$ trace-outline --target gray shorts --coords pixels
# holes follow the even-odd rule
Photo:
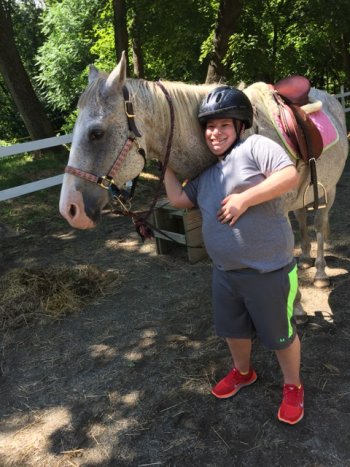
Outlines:
[[[263,274],[251,269],[246,269],[234,271],[223,271],[214,267],[213,271],[212,282],[214,317],[216,332],[220,337],[229,338],[252,338],[257,336],[266,347],[272,350],[278,350],[288,347],[293,341],[296,334],[296,327],[293,315],[293,307],[298,285],[296,261],[278,270]]]

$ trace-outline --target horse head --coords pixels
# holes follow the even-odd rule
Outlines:
[[[126,182],[133,179],[142,171],[145,161],[144,152],[140,148],[144,141],[135,124],[132,106],[128,98],[128,92],[126,84],[126,61],[124,52],[121,59],[110,75],[99,72],[95,67],[90,67],[88,86],[80,98],[78,105],[79,112],[73,131],[73,139],[67,167],[63,182],[60,201],[60,214],[74,227],[84,229],[94,227],[99,218],[101,210],[108,203],[112,187],[116,192],[120,191]]]

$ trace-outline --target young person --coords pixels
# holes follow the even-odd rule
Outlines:
[[[277,143],[260,135],[252,135],[244,140],[240,136],[253,124],[253,109],[248,97],[240,90],[227,86],[220,86],[209,93],[199,107],[199,121],[203,125],[206,143],[213,154],[217,156],[219,161],[183,187],[170,167],[166,170],[164,182],[169,202],[177,208],[189,208],[197,205],[201,209],[203,238],[208,254],[213,262],[212,291],[215,327],[218,336],[225,338],[233,360],[233,369],[210,390],[214,396],[221,399],[233,396],[243,387],[255,383],[257,376],[251,364],[252,339],[256,334],[266,347],[275,351],[284,379],[283,400],[278,412],[278,419],[289,424],[295,424],[303,418],[304,412],[303,404],[304,390],[300,378],[300,343],[293,318],[293,305],[297,290],[297,271],[293,255],[294,241],[293,233],[288,219],[282,208],[281,195],[297,186],[298,175],[294,165],[285,151]]]

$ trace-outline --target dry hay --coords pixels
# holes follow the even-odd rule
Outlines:
[[[15,268],[1,278],[0,287],[0,296],[2,297],[0,305],[0,329],[16,328],[41,320],[49,319],[56,320],[78,309],[85,303],[99,296],[106,294],[110,288],[120,281],[121,274],[117,272],[103,271],[92,265],[81,265],[74,267],[55,266],[42,269],[38,268]]]

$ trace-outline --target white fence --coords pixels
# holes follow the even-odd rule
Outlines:
[[[51,147],[71,143],[72,139],[72,134],[62,135],[62,136],[43,139],[6,147],[0,147],[0,158],[16,155]],[[63,178],[63,174],[48,178],[16,187],[0,191],[0,201],[3,201],[44,189],[61,184]],[[341,86],[341,92],[334,96],[339,99],[345,112],[350,112],[350,107],[346,107],[346,98],[350,98],[350,91],[345,93],[344,86]]]
[[[345,92],[343,84],[341,87],[341,91],[340,93],[335,95],[336,98],[339,99],[341,103],[345,113],[350,112],[350,107],[347,108],[346,105],[346,98],[350,98],[350,91],[346,92]]]
[[[0,147],[0,158],[12,156],[55,146],[71,143],[72,139],[72,134],[68,134],[57,137],[48,138],[40,140],[23,143],[5,147]],[[0,201],[11,199],[23,195],[61,184],[63,178],[63,174],[48,178],[16,187],[0,191]]]

